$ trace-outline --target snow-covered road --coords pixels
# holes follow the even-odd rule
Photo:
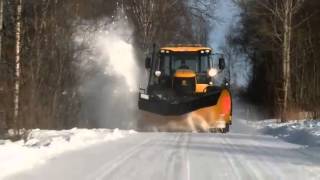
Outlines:
[[[320,179],[320,158],[307,152],[302,146],[291,144],[270,136],[259,135],[254,133],[240,133],[235,131],[228,134],[184,133],[139,133],[114,141],[98,144],[84,149],[63,154],[50,160],[45,164],[29,171],[14,175],[7,179],[16,180],[33,180],[37,179],[60,180],[82,179],[129,180],[177,180],[238,179]]]

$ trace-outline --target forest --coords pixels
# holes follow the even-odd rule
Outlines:
[[[135,48],[143,54],[149,51],[152,44],[163,45],[173,43],[194,43],[209,44],[209,34],[215,26],[219,25],[215,11],[219,8],[216,0],[118,0],[97,0],[93,1],[85,0],[46,0],[38,1],[16,0],[0,0],[0,129],[18,128],[33,128],[56,129],[71,128],[79,125],[81,118],[81,93],[79,93],[79,85],[84,77],[80,67],[81,63],[75,54],[84,49],[75,46],[74,37],[78,27],[85,21],[95,22],[102,18],[114,18],[119,11],[123,11],[134,30],[133,36]],[[227,37],[227,47],[232,53],[245,54],[252,67],[252,72],[249,86],[244,89],[243,96],[256,105],[261,105],[274,117],[278,117],[283,121],[300,118],[320,118],[320,74],[318,70],[320,66],[320,51],[316,48],[320,47],[320,1],[316,0],[233,0],[234,4],[240,9],[239,20],[231,26]],[[140,56],[143,64],[144,57]]]
[[[241,10],[239,22],[231,28],[227,40],[230,47],[234,52],[246,54],[252,66],[252,78],[245,94],[253,103],[261,105],[270,112],[273,117],[279,117],[283,122],[292,119],[315,119],[320,117],[320,75],[319,71],[320,65],[320,52],[318,48],[320,47],[320,18],[319,13],[320,1],[316,0],[236,0],[234,1]]]
[[[165,0],[161,1],[153,0],[97,0],[93,1],[87,0],[72,0],[68,1],[58,0],[29,1],[24,0],[0,0],[0,83],[0,129],[42,128],[47,129],[63,129],[78,126],[81,119],[81,110],[82,104],[79,89],[84,73],[80,67],[81,63],[76,55],[83,49],[75,45],[74,38],[78,28],[86,21],[95,23],[104,18],[111,19],[115,18],[119,11],[123,11],[134,30],[133,36],[135,49],[143,54],[149,50],[153,43],[160,45],[171,43],[200,43],[207,44],[209,31],[214,20],[215,0],[192,0],[188,2],[181,0]],[[145,57],[141,57],[142,64]],[[88,74],[96,72],[85,72]]]

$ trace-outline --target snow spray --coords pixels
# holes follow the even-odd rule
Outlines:
[[[77,28],[77,32],[74,39],[77,46],[81,50],[76,55],[80,61],[82,71],[84,76],[80,91],[83,97],[82,118],[83,116],[85,126],[101,128],[117,128],[128,129],[135,128],[135,119],[137,110],[136,103],[137,99],[139,68],[137,64],[135,52],[134,48],[132,44],[133,31],[124,14],[119,14],[113,20],[105,19],[93,22],[83,22]]]

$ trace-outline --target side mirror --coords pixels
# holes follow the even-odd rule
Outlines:
[[[219,68],[220,70],[224,70],[225,68],[225,59],[223,58],[219,58]]]
[[[146,57],[145,62],[145,67],[146,69],[150,69],[151,67],[151,58],[150,57]]]

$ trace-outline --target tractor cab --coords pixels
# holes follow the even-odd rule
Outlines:
[[[208,87],[210,86],[219,85],[215,81],[215,77],[224,70],[225,64],[223,56],[219,54],[212,54],[212,49],[198,45],[199,46],[191,47],[182,46],[174,47],[165,47],[161,48],[158,55],[153,63],[154,64],[148,63],[151,64],[146,67],[152,69],[149,84],[149,90],[157,89],[172,89],[176,96],[189,96],[206,93]],[[217,57],[219,57],[220,61],[217,61]]]

